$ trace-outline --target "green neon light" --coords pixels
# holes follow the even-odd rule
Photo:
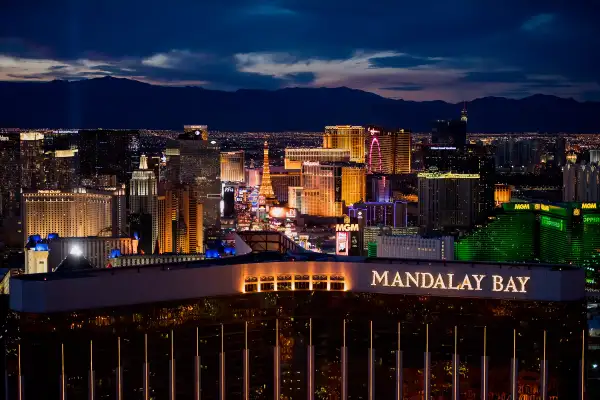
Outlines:
[[[594,216],[587,215],[583,217],[583,222],[589,224],[600,224],[600,216]]]
[[[541,226],[549,227],[557,229],[563,231],[565,230],[564,223],[564,221],[545,216],[541,216]]]

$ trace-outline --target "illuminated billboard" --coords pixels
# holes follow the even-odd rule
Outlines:
[[[349,239],[350,233],[341,231],[336,233],[336,255],[338,255],[347,256],[349,251]]]
[[[271,207],[269,211],[269,215],[271,218],[286,219],[295,219],[297,215],[297,211],[295,208],[279,207]]]

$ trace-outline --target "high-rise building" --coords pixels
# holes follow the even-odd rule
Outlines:
[[[400,236],[390,236],[382,235],[375,238],[377,245],[377,257],[384,258],[420,259],[431,260],[454,260],[454,238],[451,236],[447,236],[432,238],[417,236],[410,236],[406,235]]]
[[[35,190],[43,188],[45,180],[44,168],[44,134],[37,132],[24,132],[20,134],[20,147],[21,179],[21,184],[22,188]]]
[[[366,170],[363,164],[346,163],[341,165],[341,200],[347,205],[354,204],[366,200]],[[338,166],[338,163],[334,164]]]
[[[106,193],[94,192],[79,188],[69,192],[57,190],[41,190],[30,192],[24,192],[22,201],[24,236],[26,242],[29,235],[40,235],[44,237],[51,233],[55,233],[62,237],[75,237],[96,236],[112,226],[111,215],[111,206],[112,196]]]
[[[369,174],[367,177],[367,196],[366,201],[383,202],[390,202],[393,198],[391,188],[391,181],[390,177],[382,174]]]
[[[154,172],[148,168],[146,155],[141,155],[139,169],[134,171],[131,180],[129,190],[130,213],[140,215],[148,215],[149,228],[143,229],[144,232],[148,232],[150,236],[140,236],[139,248],[146,254],[154,254],[158,235],[158,216],[157,193],[157,180]]]
[[[290,208],[294,208],[298,210],[302,210],[302,197],[304,189],[304,188],[299,186],[293,187],[289,186],[291,187],[288,187],[288,207]]]
[[[277,197],[276,197],[272,186],[270,173],[269,158],[269,150],[268,143],[266,140],[264,143],[264,152],[263,171],[259,194],[261,204],[267,204],[272,205],[278,203]]]
[[[306,161],[315,162],[350,162],[350,149],[324,148],[286,148],[285,151],[284,165],[286,170],[302,170],[302,163]]]
[[[437,173],[418,173],[419,187],[419,225],[428,231],[437,231],[449,228],[468,228],[475,222],[477,215],[477,198],[479,190],[479,174]]]
[[[328,149],[345,149],[350,151],[350,161],[361,163],[365,163],[365,128],[361,126],[341,125],[335,126],[326,126],[323,138],[323,148]]]
[[[203,204],[194,198],[194,192],[188,187],[183,186],[174,188],[167,189],[164,194],[158,197],[158,209],[159,253],[204,253]]]
[[[223,182],[244,182],[245,175],[244,164],[245,163],[244,150],[239,151],[221,152],[220,157],[220,180]]]
[[[270,174],[270,178],[272,186],[275,196],[280,203],[287,203],[289,200],[288,196],[289,192],[289,187],[296,187],[300,186],[301,182],[301,172],[288,172],[286,173]]]
[[[434,124],[431,137],[431,143],[435,145],[441,145],[462,147],[466,144],[467,122],[461,118],[461,120],[437,120]]]
[[[80,169],[82,177],[88,178],[100,175],[116,175],[118,183],[129,183],[132,174],[134,170],[139,164],[139,152],[140,150],[139,131],[135,130],[108,130],[98,129],[96,130],[83,130],[79,132],[79,143],[78,148],[80,163]]]
[[[334,162],[335,163],[304,162],[302,172],[302,185],[304,197],[302,199],[303,213],[321,216],[341,216],[345,206],[366,199],[366,171],[363,164]],[[318,191],[317,195],[312,191]]]
[[[79,158],[77,149],[67,149],[65,150],[60,150],[48,151],[45,153],[44,168],[45,181],[43,185],[44,189],[72,189],[80,186],[79,177]]]
[[[367,166],[369,171],[373,173],[394,174],[406,174],[411,172],[411,132],[405,129],[389,130],[380,127],[372,126],[367,126]]]
[[[495,174],[495,165],[491,147],[487,146],[474,145],[458,146],[444,146],[432,145],[423,147],[424,157],[424,166],[426,170],[438,172],[447,172],[463,174],[476,174],[480,175],[477,197],[473,199],[476,203],[476,208],[477,216],[483,218],[494,208]]]
[[[336,167],[332,165],[321,164],[317,162],[304,162],[302,172],[302,184],[304,197],[302,199],[303,213],[311,215],[326,216],[338,216],[342,215],[342,200],[341,175],[336,176]]]
[[[557,137],[554,142],[555,143],[554,154],[554,160],[556,165],[560,167],[566,165],[566,138],[564,137]]]
[[[535,261],[554,264],[568,264],[595,267],[587,270],[590,279],[598,283],[597,268],[600,264],[600,203],[592,202],[571,202],[558,204],[522,203],[504,203],[501,208],[487,224],[462,237],[456,245],[456,259],[463,261],[483,261],[492,260],[500,262],[530,262]]]
[[[120,187],[116,187],[112,191],[112,208],[111,212],[112,216],[112,237],[126,237],[130,236],[128,232],[127,221],[126,187],[124,183]]]
[[[563,169],[563,201],[568,202],[578,201],[581,202],[600,202],[600,166],[597,164],[591,164],[581,163],[577,164],[567,163]]]
[[[348,215],[352,218],[358,218],[360,214],[365,226],[385,226],[397,228],[407,226],[407,203],[402,201],[396,201],[392,202],[361,202],[354,204],[348,208]]]
[[[19,134],[14,133],[0,134],[0,227],[4,219],[18,216],[20,212],[20,203],[19,205],[21,183],[20,164],[20,138]]]
[[[215,229],[220,219],[221,181],[219,177],[220,173],[220,145],[214,140],[209,140],[207,127],[203,125],[185,125],[183,134],[179,135],[178,140],[169,143],[166,150],[167,166],[167,180],[173,183],[180,183],[188,186],[193,191],[193,195],[197,201],[203,204],[203,218],[204,226],[211,229]]]

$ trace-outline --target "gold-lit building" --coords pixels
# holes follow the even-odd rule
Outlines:
[[[185,187],[170,189],[166,190],[164,195],[158,196],[158,231],[159,253],[172,253],[195,254],[204,252],[203,211],[203,204],[199,202],[194,198],[190,187]]]
[[[494,198],[496,207],[502,206],[501,205],[501,204],[510,202],[511,200],[511,187],[508,185],[500,184],[496,184],[495,187]]]
[[[330,163],[304,162],[302,172],[302,193],[301,201],[302,213],[312,215],[332,217],[343,215],[344,206],[355,203],[366,198],[366,171],[363,164],[351,163]],[[298,203],[297,199],[293,202]]]
[[[358,164],[353,166],[343,166],[341,171],[342,189],[342,201],[347,205],[353,204],[366,199],[366,170],[362,165]]]
[[[411,172],[411,131],[403,129],[388,130],[370,125],[367,129],[367,156],[366,163],[370,172],[388,174],[407,174]]]
[[[80,188],[69,192],[57,190],[41,190],[23,193],[23,230],[25,242],[30,235],[40,235],[45,238],[49,233],[56,233],[61,237],[79,237],[96,236],[102,231],[112,227],[112,210],[111,206],[112,198],[111,194],[93,192]]]
[[[338,216],[342,215],[341,193],[341,176],[337,183],[336,180],[336,166],[321,164],[317,162],[306,162],[303,164],[302,177],[302,186],[304,189],[302,204],[306,214],[321,216]],[[336,190],[336,182],[338,189]]]
[[[220,176],[222,182],[244,182],[245,174],[244,168],[245,154],[243,150],[238,151],[221,152],[220,157]]]
[[[354,162],[363,163],[365,162],[365,128],[361,126],[341,125],[334,126],[326,126],[323,138],[323,148],[328,149],[345,149],[350,151],[350,161]]]

